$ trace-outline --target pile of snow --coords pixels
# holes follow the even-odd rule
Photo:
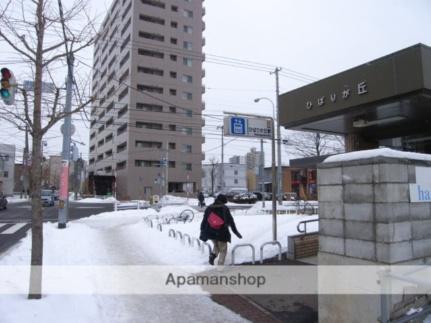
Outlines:
[[[379,149],[365,150],[352,152],[331,156],[325,159],[323,163],[338,162],[349,161],[354,160],[371,158],[378,157],[386,157],[407,159],[420,160],[431,161],[431,154],[423,154],[419,153],[407,152],[395,150],[388,148],[381,148]]]
[[[86,198],[78,200],[76,200],[76,202],[83,203],[113,203],[118,201],[113,197],[108,197],[106,198]]]

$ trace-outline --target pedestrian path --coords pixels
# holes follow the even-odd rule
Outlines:
[[[22,222],[20,223],[0,223],[0,235],[9,235],[14,234],[20,230],[27,226],[28,227],[27,230],[30,226],[30,223]]]

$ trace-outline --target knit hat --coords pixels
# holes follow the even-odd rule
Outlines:
[[[227,197],[225,195],[221,194],[219,194],[216,198],[215,202],[218,202],[222,204],[226,204],[227,202]]]

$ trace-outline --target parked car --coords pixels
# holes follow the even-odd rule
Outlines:
[[[55,201],[55,197],[53,191],[49,189],[42,189],[41,192],[41,197],[42,205],[45,206],[54,206]]]
[[[262,199],[262,195],[264,200],[270,200],[271,198],[271,197],[270,193],[264,192],[253,192],[254,195],[256,195],[258,201],[261,201]]]
[[[250,192],[246,192],[248,193],[244,193],[238,194],[233,196],[232,201],[235,203],[246,203],[251,204],[256,203],[256,202],[258,199],[256,195]]]
[[[7,203],[8,203],[7,199],[5,195],[1,194],[0,197],[0,210],[8,209],[7,208]]]
[[[292,201],[294,201],[298,199],[297,193],[295,192],[285,192],[283,195],[283,200]]]

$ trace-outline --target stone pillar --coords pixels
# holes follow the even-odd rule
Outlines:
[[[431,203],[410,203],[409,183],[416,183],[415,172],[417,166],[431,167],[428,154],[422,161],[419,153],[416,160],[410,159],[411,154],[384,149],[368,151],[367,156],[376,156],[363,159],[355,159],[365,155],[358,152],[337,156],[333,162],[326,162],[318,166],[320,232],[319,237],[319,265],[338,265],[423,264],[431,258]],[[364,296],[332,296],[319,296],[319,322],[376,322],[380,313],[380,299],[378,295]]]

